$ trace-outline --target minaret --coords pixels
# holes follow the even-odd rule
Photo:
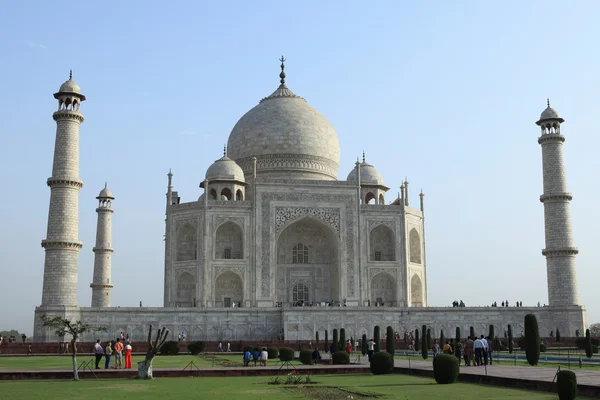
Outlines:
[[[112,208],[112,202],[114,198],[111,191],[106,187],[102,190],[97,198],[99,203],[96,210],[98,216],[96,240],[96,244],[92,251],[95,253],[93,283],[89,285],[92,289],[92,307],[110,307],[111,303],[111,298],[110,294],[113,286],[111,282],[111,261],[113,250],[111,246],[111,231],[112,223],[111,219],[114,212]]]
[[[58,101],[58,110],[52,115],[57,125],[52,174],[47,183],[51,190],[46,240],[41,241],[45,251],[44,275],[41,307],[60,305],[77,306],[77,289],[78,255],[82,245],[78,237],[79,220],[78,197],[83,183],[79,177],[79,128],[84,119],[83,114],[79,112],[80,105],[86,98],[81,92],[80,87],[73,81],[71,72],[69,80],[62,84],[58,92],[53,95]]]
[[[577,285],[575,258],[579,250],[574,246],[571,227],[569,203],[572,199],[572,195],[568,192],[563,157],[563,143],[566,139],[561,133],[560,127],[564,121],[550,105],[548,100],[548,105],[541,115],[536,124],[541,127],[541,134],[538,141],[542,148],[543,174],[543,194],[540,199],[544,206],[545,238],[545,248],[541,253],[546,257],[548,286],[548,298],[550,306],[563,306],[578,305],[579,301]]]

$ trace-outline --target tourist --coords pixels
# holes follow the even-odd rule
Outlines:
[[[244,353],[243,358],[244,366],[248,366],[251,359],[251,354],[249,350],[246,350]]]
[[[445,344],[444,345],[442,350],[444,354],[452,354],[452,348],[448,340],[447,340]]]
[[[264,366],[268,365],[267,364],[268,356],[268,352],[267,354],[266,348],[263,348],[261,353],[260,356],[261,364]]]
[[[95,368],[99,370],[99,364],[103,356],[104,351],[101,344],[101,340],[99,338],[94,346],[95,362]]]
[[[486,351],[487,357],[489,361],[489,365],[492,365],[492,361],[493,345],[493,339],[488,336],[487,339],[487,347]]]
[[[460,366],[463,350],[463,346],[460,340],[457,340],[454,347],[454,353],[457,358],[458,358],[459,364]]]
[[[113,352],[112,345],[111,341],[108,341],[105,347],[105,369],[109,369],[111,356]]]
[[[260,361],[260,353],[258,349],[259,348],[254,348],[253,353],[253,360],[256,367],[257,362]]]
[[[480,339],[482,343],[482,349],[481,351],[484,363],[486,366],[488,363],[488,342],[482,334]]]
[[[315,348],[312,354],[312,358],[315,365],[318,364],[319,360],[321,360],[321,356],[319,351],[318,348]]]
[[[330,344],[329,348],[329,352],[332,354],[336,351],[335,346],[332,344]]]
[[[350,342],[347,342],[345,349],[348,354],[351,354],[352,348],[352,344],[351,346]]]
[[[434,359],[439,353],[439,346],[436,339],[435,341],[434,339],[434,343],[432,347],[433,357]]]
[[[480,366],[483,362],[482,357],[483,343],[480,338],[476,338],[473,345],[474,349],[475,356],[474,365]]]
[[[132,348],[131,343],[132,342],[128,341],[126,346],[125,347],[125,368],[128,369],[132,368]]]
[[[473,341],[471,336],[468,336],[468,337],[465,343],[465,366],[470,366],[472,361],[474,366],[475,365],[474,354],[474,341]]]
[[[65,352],[65,342],[61,342],[59,345],[59,354],[64,354]]]
[[[123,345],[120,338],[117,338],[116,342],[114,346],[115,357],[115,361],[114,368],[118,369],[122,368],[122,354],[124,346]]]
[[[223,352],[222,344],[220,341],[218,345],[218,350],[219,352]]]
[[[227,346],[227,352],[231,352],[230,344],[228,341]]]
[[[374,342],[372,338],[367,342],[367,346],[368,352],[367,351],[369,362],[371,361],[374,351],[375,342]]]
[[[28,348],[27,355],[31,355],[32,353],[32,345],[30,344],[29,343]]]

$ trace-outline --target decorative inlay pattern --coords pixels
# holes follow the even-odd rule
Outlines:
[[[192,275],[195,279],[197,270],[194,266],[194,268],[178,268],[176,269],[176,273],[177,279],[182,275],[185,273]]]
[[[317,217],[329,225],[333,227],[338,235],[340,230],[339,224],[340,222],[340,212],[339,208],[290,207],[277,207],[275,210],[275,224],[276,232],[278,233],[290,222],[305,216]]]
[[[322,157],[308,155],[288,154],[278,154],[276,155],[262,155],[257,157],[257,171],[270,170],[299,170],[328,175],[335,179],[339,165],[333,161]],[[251,157],[248,157],[236,160],[246,175],[251,175],[253,170],[253,161]]]
[[[243,282],[244,278],[244,267],[219,266],[221,267],[214,267],[214,276],[213,274],[215,280],[223,273],[228,271],[236,273],[242,280]]]
[[[390,275],[395,278],[397,283],[398,279],[398,273],[397,268],[393,267],[387,268],[375,267],[377,268],[369,268],[369,282],[371,282],[372,278],[381,273],[384,272]]]
[[[177,230],[182,226],[187,224],[195,228],[197,227],[197,219],[196,217],[193,217],[189,218],[179,219],[175,221],[176,230]]]
[[[291,193],[269,192],[258,193],[257,204],[260,204],[261,222],[262,229],[261,238],[261,282],[260,293],[262,297],[269,297],[271,293],[272,276],[271,275],[271,259],[274,255],[271,252],[270,230],[272,226],[276,227],[276,221],[271,221],[271,204],[273,201],[310,202],[336,203],[345,205],[345,232],[341,231],[340,217],[342,211],[338,208],[337,228],[342,239],[345,243],[346,251],[346,260],[341,260],[341,264],[346,266],[347,292],[348,297],[354,297],[356,293],[355,246],[354,243],[355,237],[354,228],[356,224],[356,217],[354,212],[356,209],[356,196],[350,195]]]
[[[244,217],[224,216],[214,216],[214,224],[215,228],[219,227],[221,225],[226,222],[230,221],[238,225],[242,228],[244,227],[244,223],[245,219]]]
[[[395,221],[385,220],[369,220],[368,223],[368,229],[369,233],[371,231],[376,227],[380,225],[384,225],[388,227],[395,233],[396,231],[396,223]]]

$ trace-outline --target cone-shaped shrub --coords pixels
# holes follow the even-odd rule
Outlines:
[[[441,354],[433,359],[433,365],[434,375],[435,381],[439,384],[448,384],[453,383],[457,380],[459,373],[459,363],[458,359],[453,355],[445,354]]]
[[[561,338],[560,337],[560,332],[558,328],[556,330],[556,341],[559,342],[560,342]]]
[[[338,349],[339,344],[338,341],[338,331],[337,329],[333,329],[333,338],[332,342],[334,350],[334,352],[339,350]]]
[[[374,329],[374,340],[375,344],[374,349],[374,353],[376,353],[380,352],[380,346],[381,342],[380,333],[380,328],[379,326],[375,326]]]
[[[325,336],[324,343],[325,347],[324,351],[327,352],[329,352],[329,345],[328,334],[328,330],[325,331]]]
[[[557,374],[557,385],[559,400],[572,400],[576,398],[577,392],[577,381],[575,373],[569,370],[560,370]]]
[[[589,329],[586,329],[585,345],[585,349],[586,357],[588,358],[592,358],[593,354],[593,350],[592,345],[590,331]]]
[[[338,346],[339,346],[338,350],[341,351],[345,351],[346,341],[346,337],[345,328],[341,328],[340,331],[340,335],[339,342]]]
[[[538,325],[536,316],[533,314],[526,314],[524,323],[525,327],[525,347],[526,357],[529,364],[533,366],[537,365],[540,355],[540,341]]]
[[[432,344],[431,331],[429,327],[427,330],[427,348],[429,351],[432,347]]]
[[[488,336],[490,340],[494,340],[493,339],[495,336],[494,326],[492,325],[490,325],[489,328],[489,332]]]
[[[386,352],[390,354],[393,357],[395,353],[394,338],[394,332],[392,327],[388,326],[386,329]]]
[[[440,332],[440,341],[439,345],[442,349],[443,348],[445,341],[445,339],[443,329],[441,329]]]
[[[456,333],[455,338],[457,342],[461,340],[461,331],[459,327],[456,327]]]
[[[387,352],[383,352],[375,353],[372,358],[370,364],[370,369],[372,373],[377,375],[382,374],[386,374],[393,373],[393,365],[394,367],[393,357]]]
[[[509,354],[512,354],[513,352],[513,338],[512,327],[509,323],[508,328],[508,346]]]
[[[426,329],[425,325],[422,326],[422,330],[424,333],[421,342],[421,351],[422,357],[423,359],[427,359],[428,355],[427,336],[428,332],[430,335],[430,331]]]
[[[366,334],[364,334],[362,335],[361,344],[361,351],[363,355],[366,355],[367,353],[367,346],[368,348],[367,342],[367,338]]]
[[[475,339],[475,333],[474,328],[472,325],[470,328],[470,336],[471,336],[474,341]]]
[[[319,346],[319,333],[317,330],[315,334],[316,343],[316,347],[318,350]]]
[[[416,329],[415,332],[415,351],[419,351],[421,347],[421,345],[419,333],[419,329]]]

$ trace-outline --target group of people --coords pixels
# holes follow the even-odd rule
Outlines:
[[[126,369],[132,368],[132,348],[131,343],[129,340],[125,346],[121,338],[117,338],[113,346],[112,341],[108,341],[104,348],[100,339],[98,339],[93,349],[95,356],[95,368],[100,369],[100,363],[103,357],[105,358],[105,369],[111,368],[110,363],[112,357],[114,354],[114,364],[112,368],[118,369],[123,368],[122,362],[123,354],[124,352],[125,364]]]
[[[447,340],[442,349],[441,352],[445,354],[454,354],[459,360],[464,359],[464,365],[469,367],[472,363],[473,366],[492,365],[494,348],[493,347],[493,342],[489,337],[485,338],[482,334],[480,338],[470,336],[464,341],[464,345],[461,341],[455,341],[452,339]],[[440,354],[440,346],[435,339],[432,350],[434,358],[439,354]]]
[[[267,366],[268,357],[268,353],[266,348],[262,348],[262,351],[259,352],[259,350],[255,348],[251,353],[249,349],[245,351],[243,357],[244,366],[248,366],[251,361],[254,361],[255,366],[259,361],[261,366]]]

